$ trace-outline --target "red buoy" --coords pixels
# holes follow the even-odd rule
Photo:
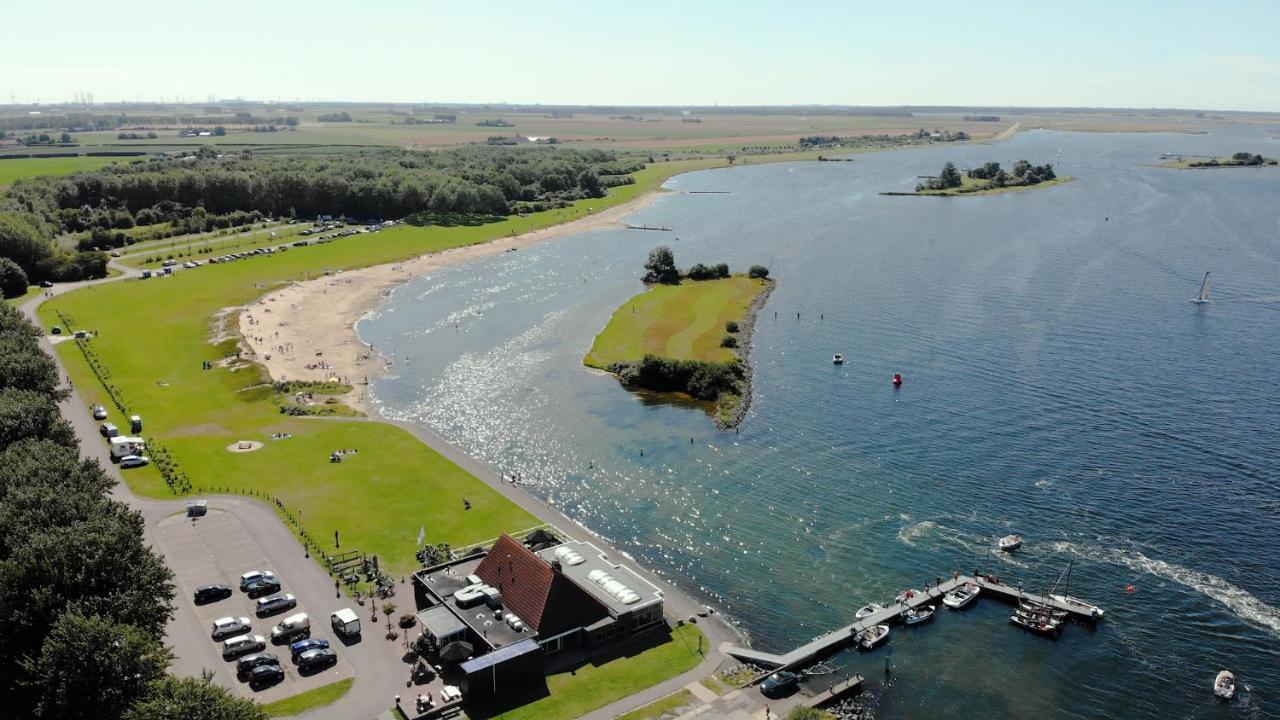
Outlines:
[[[895,387],[899,387],[902,385],[903,381],[901,374],[895,373],[893,377],[893,384]]]

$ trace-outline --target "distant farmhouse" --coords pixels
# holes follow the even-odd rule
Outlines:
[[[468,696],[493,693],[542,678],[544,657],[568,651],[596,654],[663,624],[663,591],[628,567],[612,561],[601,549],[588,542],[561,539],[549,530],[534,530],[522,541],[503,534],[487,551],[479,547],[461,558],[417,572],[412,578],[418,618],[436,654],[452,644],[467,643],[474,655],[459,666]]]

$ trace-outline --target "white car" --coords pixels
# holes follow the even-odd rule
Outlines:
[[[149,464],[149,457],[142,455],[127,455],[122,457],[121,456],[119,463],[121,468],[132,468],[145,466]]]
[[[245,573],[240,576],[240,586],[241,590],[245,590],[250,583],[257,580],[267,578],[275,578],[274,572],[267,570],[252,570]]]
[[[228,659],[236,657],[252,652],[259,652],[265,650],[266,646],[266,641],[264,637],[260,635],[254,635],[244,634],[224,641],[223,646],[223,656]]]
[[[251,629],[251,623],[249,617],[233,617],[229,616],[215,620],[212,625],[211,634],[214,640],[233,635],[244,633]]]

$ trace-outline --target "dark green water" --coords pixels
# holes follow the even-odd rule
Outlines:
[[[396,352],[398,375],[378,382],[374,391],[385,414],[427,424],[498,467],[516,472],[570,515],[735,619],[762,648],[781,651],[850,620],[856,608],[941,575],[982,565],[1040,588],[1074,559],[1073,592],[1105,606],[1109,618],[1095,629],[1070,624],[1056,642],[1010,626],[1007,606],[991,601],[894,634],[886,650],[836,661],[873,679],[881,718],[984,712],[989,717],[1280,717],[1280,256],[1280,170],[1173,171],[1144,167],[1166,151],[1221,155],[1243,149],[1278,156],[1275,129],[1223,126],[1207,136],[1026,133],[1009,142],[861,155],[852,163],[798,163],[702,172],[673,179],[673,189],[729,191],[723,195],[670,194],[630,220],[675,228],[672,233],[601,230],[418,278],[360,325],[364,339]],[[697,410],[644,402],[579,362],[616,305],[642,289],[637,277],[648,250],[658,242],[670,243],[680,264],[726,261],[737,269],[765,263],[780,281],[760,319],[755,344],[756,398],[740,434],[718,432]],[[1057,188],[1003,196],[951,199],[884,197],[878,191],[907,189],[949,159],[961,166],[1020,159],[1051,162],[1080,180]],[[1231,668],[1247,689],[1233,706],[1215,704],[1209,686],[1221,668]],[[989,557],[995,538],[1012,531],[1024,533],[1028,545],[1014,557]],[[1211,305],[1189,304],[1206,270],[1216,279]],[[898,392],[888,382],[895,371],[907,379]],[[895,673],[881,686],[886,655]]]

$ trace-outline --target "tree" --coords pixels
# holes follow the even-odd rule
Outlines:
[[[716,277],[721,278],[726,278],[730,277],[730,273],[729,266],[725,263],[719,263],[714,266]]]
[[[0,257],[7,257],[19,266],[31,278],[38,280],[43,279],[36,271],[38,264],[53,255],[52,242],[27,218],[11,212],[0,212]]]
[[[581,189],[590,197],[603,197],[605,192],[597,173],[589,169],[582,171],[577,178],[577,185]]]
[[[766,267],[759,265],[752,265],[748,272],[748,276],[751,278],[763,279],[768,277],[769,271]]]
[[[941,188],[952,188],[961,186],[963,181],[961,176],[954,164],[948,161],[944,166],[943,170],[937,178]]]
[[[74,142],[74,138],[67,132],[63,132],[60,137],[59,142],[65,144],[69,144]]]
[[[6,257],[0,257],[0,295],[4,298],[12,298],[22,296],[27,290],[29,282],[26,272],[12,260]]]
[[[171,656],[156,639],[136,627],[115,624],[98,617],[88,617],[72,612],[62,616],[55,622],[36,659],[23,663],[36,698],[35,717],[62,720],[93,720],[119,717],[144,694],[149,686],[164,677]]]
[[[199,678],[185,678],[165,677],[151,687],[147,696],[125,713],[122,720],[268,720],[269,716],[252,700],[233,696],[225,689],[212,683],[212,675]]]
[[[673,254],[669,247],[664,245],[655,248],[651,251],[645,265],[646,273],[642,279],[646,283],[679,284],[680,275],[675,263]]]
[[[61,416],[57,403],[49,394],[13,387],[4,387],[0,392],[0,450],[27,438],[50,439],[60,444],[76,447],[76,440],[72,428]],[[36,383],[40,384],[39,375],[41,371],[34,361],[14,362],[15,358],[7,357],[0,366],[0,371],[13,370],[16,377],[0,379],[5,385],[11,382],[30,383],[33,376],[37,378]],[[37,351],[37,358],[47,361],[47,357]],[[5,346],[0,343],[0,352],[5,352]],[[22,353],[28,357],[32,354]]]
[[[701,263],[698,263],[689,268],[685,276],[692,280],[707,280],[716,278],[716,272],[714,268],[705,265]]]

